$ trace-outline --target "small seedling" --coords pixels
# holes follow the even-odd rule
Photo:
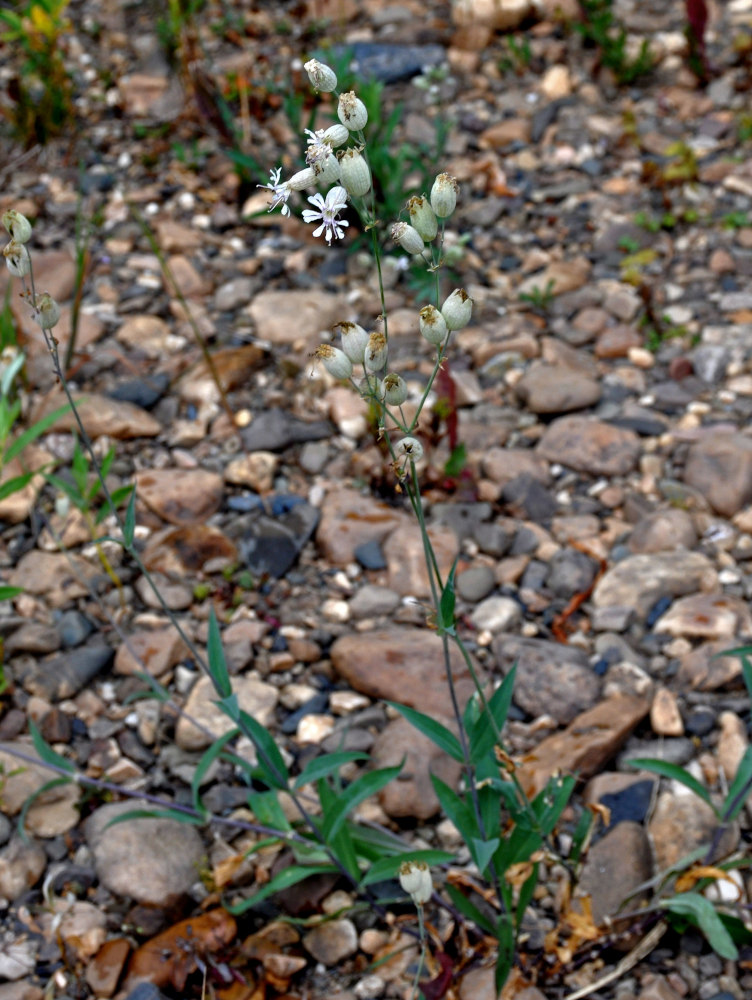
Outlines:
[[[552,305],[554,294],[555,281],[550,278],[545,287],[533,286],[530,292],[523,292],[519,294],[519,300],[527,304],[536,312],[540,314],[546,314]]]

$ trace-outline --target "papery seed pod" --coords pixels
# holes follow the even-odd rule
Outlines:
[[[438,230],[438,222],[432,207],[426,198],[417,195],[410,198],[407,203],[407,207],[412,225],[425,242],[430,242],[436,237]]]
[[[376,331],[370,334],[364,357],[364,365],[367,372],[376,373],[380,371],[385,367],[387,359],[388,351],[387,341],[385,336],[381,331]]]
[[[446,321],[441,313],[434,306],[429,304],[421,309],[419,315],[419,322],[420,332],[424,339],[434,345],[439,345],[443,343],[449,333]]]
[[[356,96],[354,92],[350,91],[340,95],[338,102],[338,115],[340,122],[344,125],[352,132],[359,132],[364,128],[368,120],[367,110],[364,103]]]
[[[323,141],[328,143],[333,148],[337,148],[345,144],[349,139],[350,133],[345,125],[339,123],[331,126],[324,131],[323,137]]]
[[[14,209],[8,209],[2,216],[2,221],[3,225],[14,241],[19,244],[24,244],[30,239],[32,232],[32,228],[28,219],[22,214]]]
[[[24,244],[12,239],[3,249],[3,255],[5,256],[7,268],[11,274],[16,277],[23,277],[29,273],[30,269],[30,259],[28,251]]]
[[[369,191],[371,186],[371,177],[367,162],[358,149],[349,147],[339,158],[341,183],[352,197],[361,197]]]
[[[394,450],[398,460],[403,459],[408,459],[417,462],[423,457],[424,451],[423,447],[419,440],[410,436],[406,436],[397,443]]]
[[[423,254],[424,249],[424,241],[416,229],[412,226],[404,222],[396,222],[391,229],[391,236],[393,240],[410,254],[415,255]]]
[[[335,332],[339,331],[343,351],[354,364],[363,364],[369,341],[369,333],[358,324],[346,320],[337,324],[333,328]]]
[[[447,218],[453,213],[456,207],[458,188],[458,181],[447,173],[441,173],[435,179],[430,195],[430,200],[433,210],[438,218]]]
[[[319,159],[314,163],[311,164],[315,177],[315,182],[319,185],[327,188],[340,182],[340,164],[336,155],[331,151],[329,155]]]
[[[294,174],[286,183],[290,190],[297,191],[301,191],[312,187],[316,184],[317,180],[314,170],[310,167],[307,167],[302,170]]]
[[[327,65],[315,59],[312,59],[304,64],[304,68],[314,89],[323,93],[329,93],[335,90],[337,86],[337,77],[334,71]]]
[[[50,329],[58,323],[61,313],[59,306],[49,293],[45,292],[37,296],[35,305],[34,318],[39,325],[44,329]]]
[[[327,344],[321,344],[315,352],[315,357],[321,361],[327,371],[336,379],[348,379],[352,374],[352,362],[342,350]]]
[[[379,395],[382,400],[389,405],[398,406],[402,405],[408,397],[408,388],[403,378],[399,375],[395,373],[389,373],[383,379],[380,386]]]
[[[399,868],[399,881],[403,890],[411,896],[414,905],[421,906],[430,900],[433,890],[432,880],[429,867],[425,862],[406,861]]]
[[[463,289],[455,289],[447,298],[440,309],[450,331],[459,330],[465,327],[470,320],[472,312],[472,300]]]

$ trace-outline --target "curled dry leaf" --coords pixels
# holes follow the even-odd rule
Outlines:
[[[126,988],[129,989],[139,981],[148,981],[161,988],[170,984],[175,990],[182,990],[187,979],[207,956],[220,951],[232,942],[236,934],[236,920],[224,910],[217,909],[180,922],[148,941],[137,950],[130,963]]]

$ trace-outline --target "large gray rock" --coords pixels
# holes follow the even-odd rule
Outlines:
[[[93,854],[97,875],[101,883],[113,893],[147,905],[170,907],[187,893],[196,881],[205,851],[200,837],[195,827],[167,818],[135,818],[108,825],[120,815],[143,807],[137,800],[103,805],[90,816],[85,825],[85,835]]]
[[[711,591],[718,587],[717,574],[710,560],[699,552],[676,551],[629,556],[610,568],[597,584],[593,594],[593,603],[598,608],[613,606],[633,607],[638,615],[644,617],[658,599],[667,596],[680,596],[702,590]]]

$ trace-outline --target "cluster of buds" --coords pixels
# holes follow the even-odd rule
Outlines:
[[[435,178],[429,197],[417,195],[409,199],[406,206],[410,219],[410,223],[400,221],[393,225],[391,231],[392,239],[410,255],[423,255],[426,243],[433,242],[439,231],[439,220],[445,220],[455,211],[457,200],[458,184],[455,178],[446,173],[441,173]]]
[[[31,237],[32,229],[30,222],[24,215],[13,209],[9,209],[2,216],[2,223],[11,238],[2,251],[9,271],[14,276],[23,279],[31,273],[31,260],[26,244]],[[45,330],[49,330],[57,324],[60,318],[60,307],[50,294],[45,292],[34,297],[31,293],[27,295],[32,306],[34,320]]]
[[[314,208],[303,210],[304,222],[321,222],[313,236],[323,235],[329,245],[333,239],[342,239],[348,222],[339,218],[349,198],[362,198],[371,190],[372,184],[370,169],[363,153],[363,130],[368,120],[367,108],[354,92],[338,94],[337,113],[340,122],[324,129],[314,131],[306,129],[307,140],[306,167],[285,181],[281,181],[281,168],[270,170],[270,183],[258,186],[268,189],[272,195],[269,211],[279,206],[283,215],[290,215],[288,200],[292,193],[320,187],[329,189],[325,197],[319,191],[307,198]],[[312,86],[319,92],[337,94],[337,74],[326,65],[313,58],[304,66]],[[354,135],[357,144],[347,145]]]

